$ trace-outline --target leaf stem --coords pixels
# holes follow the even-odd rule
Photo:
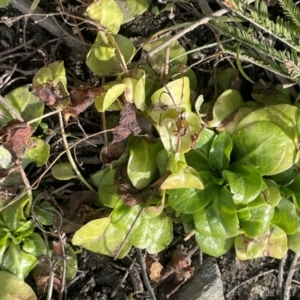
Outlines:
[[[94,191],[96,190],[87,182],[87,181],[82,175],[77,167],[77,166],[73,158],[70,150],[68,146],[66,135],[65,133],[63,121],[62,114],[63,113],[59,112],[59,118],[60,128],[62,136],[62,138],[66,152],[67,155],[70,163],[72,166],[79,180],[83,181],[82,182],[89,190]]]

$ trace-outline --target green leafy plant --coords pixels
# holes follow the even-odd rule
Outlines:
[[[296,4],[291,0],[282,0],[278,1],[283,11],[284,17],[277,17],[275,21],[270,18],[266,1],[260,1],[256,0],[253,5],[250,3],[254,1],[232,0],[224,2],[230,10],[239,17],[239,24],[233,24],[230,17],[226,22],[222,18],[211,21],[213,25],[220,29],[222,33],[231,37],[238,41],[240,44],[233,46],[229,44],[223,45],[226,52],[235,55],[241,59],[264,68],[294,81],[299,81],[300,70],[299,60],[300,18],[300,11]],[[274,45],[276,41],[280,41],[284,46],[284,51],[276,49]],[[262,37],[262,34],[271,37],[271,42],[264,40],[268,37]],[[244,26],[242,22],[250,22],[251,26]],[[259,35],[263,39],[258,39]]]

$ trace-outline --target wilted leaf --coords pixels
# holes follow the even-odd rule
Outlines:
[[[274,258],[279,259],[283,258],[287,252],[287,237],[285,232],[281,229],[275,225],[272,225],[267,233],[257,238],[253,239],[248,238],[242,235],[236,237],[235,242],[235,246],[237,257],[241,260],[251,259],[259,257],[269,256]]]
[[[32,128],[25,122],[21,122],[16,120],[12,120],[6,125],[0,128],[0,140],[3,144],[4,148],[9,151],[14,161],[22,157],[25,151],[30,138],[33,132]]]

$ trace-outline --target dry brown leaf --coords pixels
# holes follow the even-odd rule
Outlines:
[[[150,272],[149,276],[151,280],[151,281],[158,282],[156,283],[160,282],[162,276],[161,273],[162,269],[164,268],[159,262],[155,261],[156,262],[153,262],[149,270]]]
[[[23,156],[27,146],[30,138],[33,132],[32,128],[25,122],[23,122],[16,120],[11,120],[5,125],[0,129],[0,140],[2,143],[4,148],[9,151],[12,156],[12,159],[15,161]]]

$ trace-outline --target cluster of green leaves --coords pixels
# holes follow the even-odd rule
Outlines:
[[[288,248],[298,252],[297,240],[299,236],[298,204],[300,200],[297,187],[298,179],[298,157],[299,117],[298,108],[290,104],[289,95],[280,86],[272,93],[262,95],[253,93],[254,102],[245,102],[238,91],[230,89],[224,91],[215,102],[212,112],[212,119],[206,122],[205,126],[200,114],[191,111],[189,77],[182,77],[166,84],[141,102],[141,97],[133,97],[133,101],[140,109],[142,115],[152,122],[157,131],[159,138],[157,142],[149,141],[142,137],[135,137],[128,140],[126,153],[119,159],[127,162],[127,174],[133,186],[142,193],[158,179],[163,178],[160,188],[161,194],[143,194],[144,200],[141,204],[131,207],[122,201],[118,192],[119,186],[115,184],[115,175],[120,164],[113,164],[93,176],[94,183],[98,186],[99,196],[96,204],[106,206],[114,209],[109,217],[90,222],[74,234],[73,244],[108,255],[122,257],[127,254],[132,246],[146,249],[151,253],[161,250],[170,243],[172,236],[171,218],[175,216],[180,217],[188,232],[195,229],[197,243],[204,252],[214,256],[222,255],[235,245],[237,256],[241,259],[248,259],[268,255],[279,259],[285,254]],[[201,107],[202,100],[200,96],[195,103],[198,112]],[[105,102],[103,97],[95,101]]]
[[[224,45],[224,49],[229,53],[235,55],[240,59],[257,65],[263,68],[295,81],[299,82],[300,74],[300,61],[299,54],[300,50],[299,46],[300,36],[300,10],[293,0],[282,0],[278,1],[283,11],[284,17],[277,17],[275,21],[270,18],[266,1],[255,0],[255,4],[249,4],[254,1],[230,0],[225,3],[234,14],[238,15],[238,18],[230,18],[225,21],[221,18],[212,21],[212,24],[219,29],[222,33],[231,37],[240,42],[241,47],[236,45],[234,47],[230,44]],[[277,40],[284,44],[284,51],[278,50],[273,47]],[[250,22],[251,26],[244,26],[242,22]],[[258,35],[263,39],[257,39]],[[238,22],[236,25],[231,21]],[[266,40],[269,36],[271,41]]]
[[[39,234],[34,232],[35,225],[33,220],[27,220],[25,208],[29,201],[28,195],[25,195],[24,197],[6,208],[0,213],[0,235],[1,239],[0,250],[0,254],[1,270],[10,272],[22,279],[24,279],[36,264],[38,256],[46,254],[46,248],[43,239]]]

